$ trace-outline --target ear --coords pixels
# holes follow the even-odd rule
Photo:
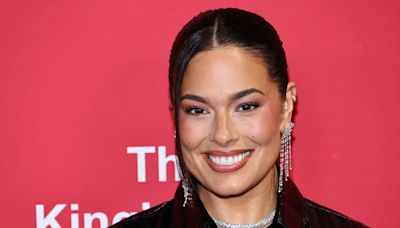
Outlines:
[[[283,104],[282,120],[280,126],[280,132],[283,133],[285,129],[289,127],[289,123],[291,122],[293,110],[294,110],[294,105],[296,101],[297,97],[296,96],[296,85],[294,82],[290,82],[287,86],[286,95],[285,99],[283,101],[282,106]]]

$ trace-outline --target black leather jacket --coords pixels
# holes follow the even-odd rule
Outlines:
[[[278,195],[277,213],[275,215],[273,222],[269,227],[351,227],[366,227],[366,226],[352,219],[332,210],[317,204],[303,197],[293,182],[289,179],[284,185],[284,191]],[[217,227],[208,214],[200,200],[197,196],[193,196],[193,201],[185,207],[182,206],[184,200],[181,185],[179,185],[174,197],[174,199],[127,218],[112,226],[110,228],[153,227],[159,228],[163,227],[180,228],[215,228]]]

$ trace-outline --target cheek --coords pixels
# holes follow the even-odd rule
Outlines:
[[[267,108],[262,110],[253,118],[249,118],[246,122],[246,127],[243,128],[242,134],[244,134],[251,138],[251,139],[257,143],[263,144],[264,143],[268,143],[276,137],[279,136],[280,116],[279,112],[274,111],[274,109]]]
[[[205,123],[201,121],[197,121],[187,117],[182,116],[184,117],[180,117],[179,126],[180,141],[181,143],[182,149],[187,150],[192,150],[196,149],[207,135],[207,128]]]

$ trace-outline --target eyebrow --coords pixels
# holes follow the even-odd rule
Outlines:
[[[238,92],[231,95],[229,99],[231,100],[229,101],[233,101],[241,98],[253,93],[259,93],[265,96],[265,94],[261,91],[257,89],[253,88],[248,89],[244,90]]]
[[[180,102],[185,99],[187,99],[197,101],[203,103],[208,103],[207,99],[204,98],[196,95],[191,94],[187,94],[183,96],[179,99]]]
[[[251,94],[254,93],[259,93],[265,96],[265,94],[261,91],[257,89],[253,88],[249,88],[235,93],[230,96],[229,95],[229,100],[232,101],[236,100]],[[187,94],[178,99],[181,101],[185,99],[193,100],[196,101],[207,104],[208,102],[208,100],[200,96],[192,94]]]

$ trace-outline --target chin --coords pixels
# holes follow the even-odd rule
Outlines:
[[[247,191],[236,189],[233,190],[231,189],[227,191],[223,191],[216,193],[215,194],[221,198],[232,198],[241,196],[245,194],[246,192]]]
[[[222,198],[228,198],[235,197],[243,195],[249,191],[252,187],[253,186],[249,183],[240,182],[238,183],[231,183],[233,182],[227,183],[221,183],[221,182],[212,185],[208,187],[205,187],[208,191]]]

